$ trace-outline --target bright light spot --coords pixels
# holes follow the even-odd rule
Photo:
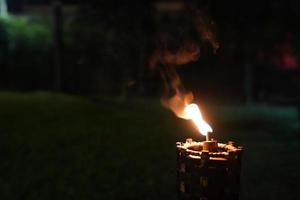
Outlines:
[[[202,115],[199,108],[196,104],[189,104],[185,109],[184,111],[186,115],[188,118],[189,119],[193,120],[193,121],[201,134],[203,135],[207,135],[207,133],[212,132],[214,132],[213,131],[209,124],[208,124],[203,120]]]

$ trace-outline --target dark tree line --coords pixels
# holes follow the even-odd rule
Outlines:
[[[102,0],[80,1],[61,1],[62,5],[76,5],[76,10],[72,15],[67,17],[63,14],[63,44],[64,44],[61,69],[61,83],[62,91],[76,93],[136,95],[155,95],[160,93],[161,80],[159,73],[149,70],[149,58],[157,44],[157,32],[162,31],[174,36],[181,30],[173,28],[182,24],[188,24],[190,19],[180,12],[164,15],[155,11],[155,1],[126,1],[118,0],[106,1]],[[178,68],[180,74],[188,89],[193,91],[200,96],[204,94],[210,99],[221,99],[230,101],[233,97],[240,102],[263,99],[271,92],[275,93],[288,87],[293,93],[299,81],[291,81],[290,74],[297,72],[274,67],[270,61],[276,45],[285,42],[288,35],[292,35],[291,47],[294,57],[299,57],[300,48],[299,27],[299,2],[294,0],[284,1],[238,1],[222,2],[214,0],[198,1],[189,0],[186,4],[192,5],[196,8],[205,8],[215,23],[216,30],[214,35],[219,41],[220,47],[215,54],[212,45],[200,41],[201,46],[199,59],[182,67]],[[19,89],[53,89],[54,63],[53,59],[55,51],[53,44],[30,44],[22,40],[15,40],[10,37],[5,23],[3,22],[0,35],[2,43],[1,49],[3,82],[2,88]],[[16,10],[25,5],[43,4],[51,6],[51,1],[25,0],[21,1],[10,1],[9,7]],[[55,41],[53,37],[53,22],[48,22],[42,16],[40,19],[30,18],[30,22],[42,22],[49,27],[49,41]],[[180,37],[168,44],[168,48],[175,49],[180,45]],[[283,70],[286,74],[285,78],[276,77],[276,73],[282,74]],[[281,84],[274,86],[273,82],[278,80]],[[12,84],[8,87],[7,82],[21,82]],[[6,76],[7,71],[14,75]],[[10,48],[13,42],[15,48]],[[183,38],[187,36],[183,34]]]

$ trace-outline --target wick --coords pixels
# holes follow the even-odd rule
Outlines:
[[[210,134],[208,132],[206,135],[206,141],[210,141]]]

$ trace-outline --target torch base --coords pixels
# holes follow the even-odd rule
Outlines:
[[[203,150],[211,152],[217,152],[218,150],[218,145],[217,141],[207,141],[203,142]]]
[[[239,200],[241,162],[242,154],[242,147],[237,147],[233,146],[233,143],[227,144],[218,143],[215,141],[195,142],[190,139],[186,143],[177,142],[177,180],[178,196],[180,200],[192,200],[196,199],[211,200]]]

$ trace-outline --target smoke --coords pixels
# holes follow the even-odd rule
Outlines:
[[[185,89],[179,76],[176,70],[176,67],[182,65],[199,60],[201,53],[201,45],[209,43],[216,52],[219,46],[215,36],[215,27],[214,22],[210,19],[205,10],[201,10],[186,6],[184,11],[178,15],[181,16],[165,20],[156,35],[155,47],[149,59],[149,66],[151,70],[159,70],[164,83],[163,84],[163,94],[161,100],[162,104],[167,108],[173,111],[178,117],[185,118],[184,113],[184,108],[193,101],[193,94]]]

